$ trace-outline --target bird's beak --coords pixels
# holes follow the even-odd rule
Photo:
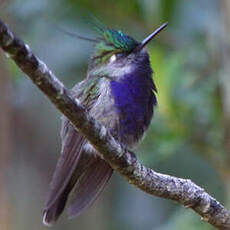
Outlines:
[[[167,22],[163,24],[159,27],[147,37],[133,50],[135,51],[139,51],[145,47],[155,36],[165,28],[168,24],[168,22]]]

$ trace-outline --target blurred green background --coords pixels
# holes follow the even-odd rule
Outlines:
[[[148,46],[150,53],[152,65],[155,72],[154,79],[158,89],[158,106],[150,128],[142,144],[135,151],[139,153],[138,158],[146,165],[160,172],[191,179],[230,209],[230,40],[230,0],[195,0],[191,1],[181,0],[59,0],[54,1],[42,0],[0,0],[0,17],[9,24],[12,30],[28,44],[32,49],[53,71],[56,75],[69,88],[84,78],[86,74],[88,60],[93,48],[93,44],[70,37],[58,30],[57,26],[73,32],[91,37],[97,36],[85,20],[91,12],[108,26],[122,30],[140,41],[162,23],[168,20],[169,26]],[[47,99],[16,66],[16,65],[0,51],[0,230],[42,230],[47,229],[42,223],[42,211],[52,174],[56,164],[60,149],[60,114]],[[189,209],[185,209],[174,202],[151,196],[128,184],[125,180],[115,173],[105,191],[94,205],[77,219],[68,220],[65,213],[52,229],[57,230],[65,229],[124,230],[184,230],[215,229],[200,220],[199,216]]]

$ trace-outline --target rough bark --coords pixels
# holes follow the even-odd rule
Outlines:
[[[28,45],[24,44],[23,41],[16,37],[2,21],[0,21],[0,46],[16,63],[21,70],[43,91],[52,102],[72,123],[94,146],[100,153],[103,158],[130,183],[150,194],[160,197],[173,200],[183,205],[187,208],[191,208],[201,216],[204,221],[208,222],[219,229],[230,229],[230,212],[215,199],[211,196],[202,188],[196,185],[190,180],[183,179],[155,172],[154,170],[147,168],[138,161],[134,153],[130,152],[118,143],[115,140],[107,130],[90,116],[82,105],[77,100],[72,97],[70,93],[41,60],[40,60],[33,54]]]

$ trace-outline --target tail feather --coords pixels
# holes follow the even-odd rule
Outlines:
[[[44,210],[43,217],[43,224],[47,226],[52,226],[56,221],[60,215],[63,211],[68,198],[68,195],[70,191],[64,190],[63,193],[55,203],[50,207]]]
[[[68,216],[71,218],[79,216],[83,211],[93,204],[93,203],[98,197],[100,195],[111,176],[113,172],[113,169],[103,160],[97,157],[98,158],[94,158],[94,162],[93,163],[87,171],[85,171],[78,181],[74,188],[72,195],[72,198],[70,202],[70,206],[68,210]]]
[[[86,153],[82,154],[74,173],[72,175],[70,182],[62,192],[58,199],[50,205],[45,208],[43,218],[43,223],[48,226],[52,226],[56,221],[63,211],[70,194],[71,193],[70,205],[68,211],[68,215],[70,218],[75,217],[79,215],[94,202],[103,190],[105,186],[110,178],[112,174],[113,170],[106,162],[98,157],[92,156]]]

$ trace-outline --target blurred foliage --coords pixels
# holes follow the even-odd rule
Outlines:
[[[207,225],[203,224],[200,220],[196,218],[195,214],[190,210],[186,211],[186,212],[182,209],[180,209],[173,214],[169,222],[170,223],[163,224],[163,226],[156,229],[159,230],[175,230],[182,229],[199,230],[208,230],[211,228]]]
[[[168,29],[161,33],[149,46],[151,61],[154,71],[154,77],[158,90],[158,104],[152,124],[143,142],[136,151],[141,153],[139,157],[146,165],[162,172],[190,179],[202,186],[211,194],[225,204],[229,204],[230,193],[226,188],[229,179],[225,176],[229,169],[226,165],[227,159],[224,143],[224,135],[225,125],[223,119],[222,97],[221,90],[221,56],[216,36],[221,33],[220,1],[216,0],[191,1],[177,0],[136,0],[132,1],[124,0],[60,0],[54,1],[38,0],[34,1],[26,0],[3,1],[0,5],[0,14],[10,25],[13,30],[29,44],[32,49],[53,71],[69,88],[84,78],[86,74],[88,60],[93,48],[92,44],[67,36],[56,27],[92,37],[96,34],[85,20],[92,13],[110,27],[118,28],[141,40],[162,22],[169,21]],[[10,132],[12,151],[8,162],[6,187],[10,198],[9,229],[42,229],[47,229],[41,224],[42,209],[49,182],[56,163],[60,148],[59,131],[60,125],[59,114],[56,110],[29,80],[21,73],[13,62],[9,60],[6,64],[11,87],[7,94],[11,113],[9,119],[11,129],[5,132]],[[52,229],[121,229],[194,230],[202,229],[206,230],[214,228],[199,220],[201,218],[190,210],[185,210],[173,202],[150,196],[132,187],[118,176],[114,176],[113,180],[99,200],[92,208],[76,220],[68,221],[65,215]]]

